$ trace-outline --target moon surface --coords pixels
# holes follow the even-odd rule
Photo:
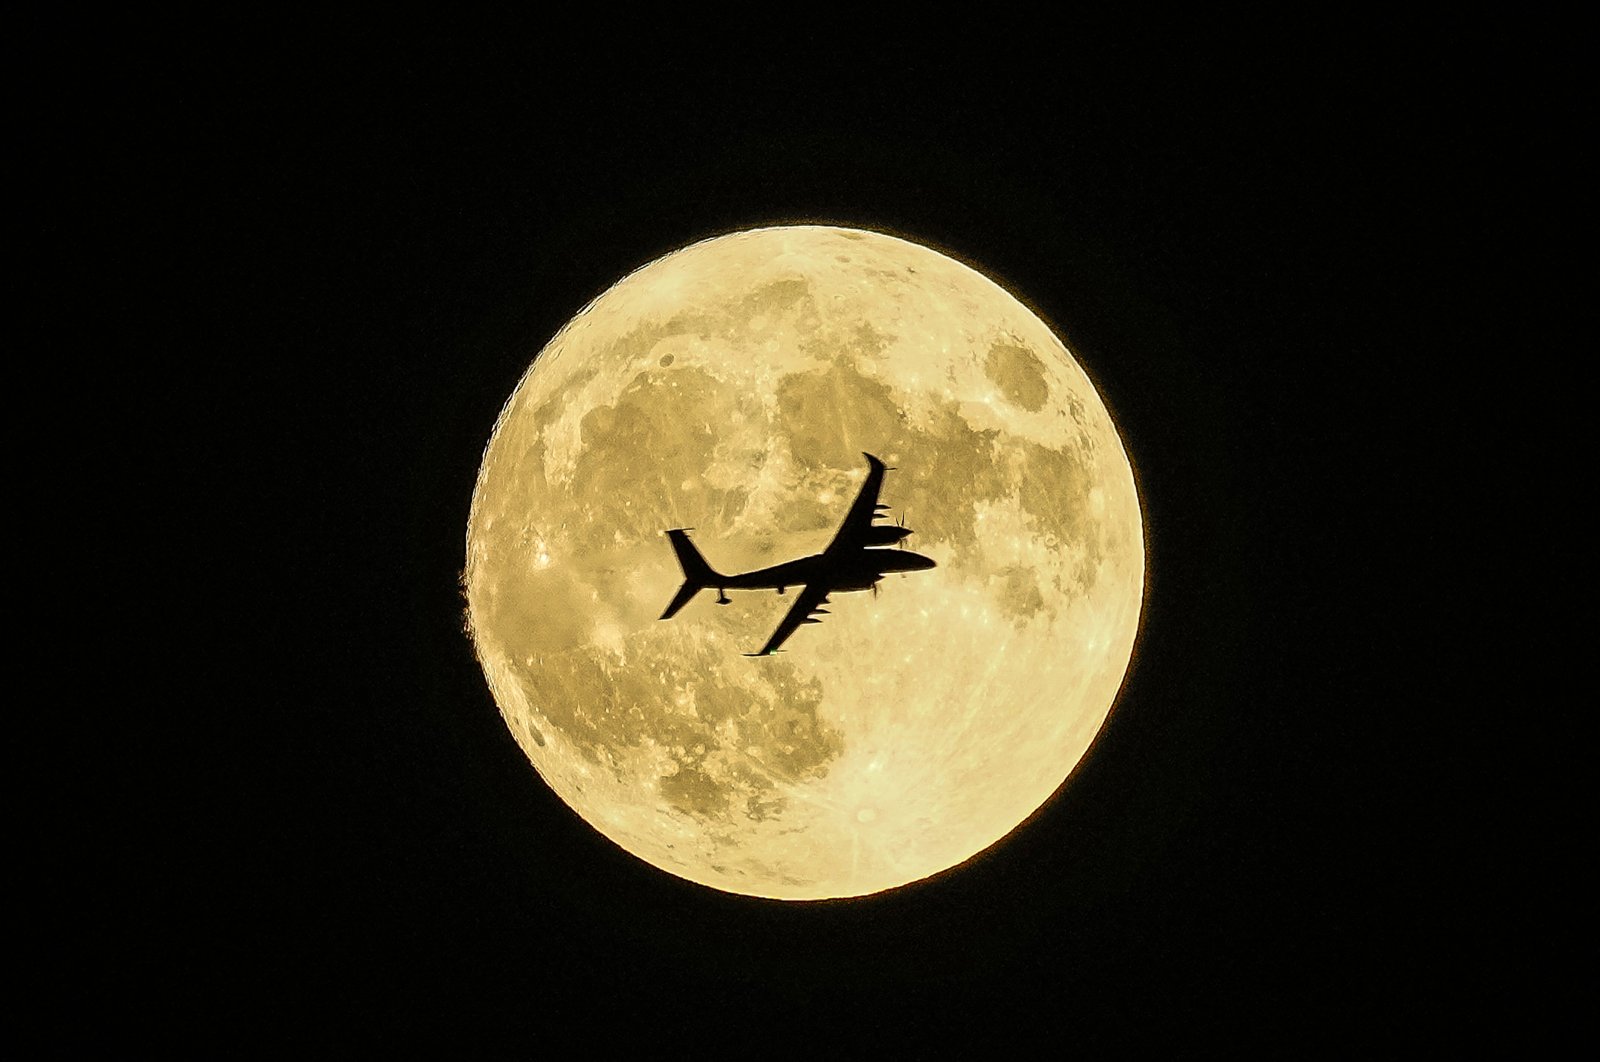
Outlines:
[[[907,884],[957,865],[1011,832],[1063,784],[1106,719],[1130,661],[1143,598],[1145,559],[1140,505],[1130,462],[1104,403],[1061,340],[1017,299],[972,268],[924,246],[879,233],[820,225],[748,230],[695,243],[635,271],[584,308],[539,354],[500,414],[482,461],[469,520],[464,578],[469,633],[502,716],[542,779],[586,821],[633,855],[676,875],[721,890],[790,900],[856,896]],[[711,565],[730,574],[819,552],[832,537],[866,475],[865,450],[890,464],[880,498],[916,532],[905,544],[939,562],[934,570],[885,577],[878,593],[835,594],[824,622],[802,627],[776,656],[752,660],[795,596],[733,591],[729,607],[705,591],[669,622],[657,619],[683,579],[663,530],[688,526]]]

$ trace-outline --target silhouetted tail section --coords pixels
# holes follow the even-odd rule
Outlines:
[[[669,619],[690,601],[699,590],[717,585],[722,577],[711,568],[689,539],[686,529],[672,529],[667,533],[684,574],[685,581],[660,618],[664,620]]]

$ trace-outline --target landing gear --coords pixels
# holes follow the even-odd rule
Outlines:
[[[776,592],[780,596],[784,595],[786,591],[786,587],[778,586]]]
[[[731,603],[731,599],[727,597],[723,589],[719,587],[718,590],[718,596],[716,603],[720,605],[726,605]]]

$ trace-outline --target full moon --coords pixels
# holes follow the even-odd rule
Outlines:
[[[464,577],[469,633],[503,719],[541,777],[583,819],[630,853],[672,874],[728,892],[797,900],[864,895],[909,883],[958,865],[1006,836],[1062,786],[1107,718],[1131,658],[1143,599],[1145,558],[1140,505],[1130,462],[1104,402],[1063,342],[1019,300],[973,268],[919,244],[871,231],[809,225],[752,229],[698,242],[634,271],[581,310],[539,353],[501,412],[483,456],[469,519]],[[822,622],[802,626],[775,656],[748,658],[775,630],[797,593],[735,592],[726,608],[702,592],[668,622],[658,619],[684,580],[665,530],[690,526],[704,559],[723,574],[765,567],[823,551],[867,476],[866,451],[889,464],[878,499],[913,532],[904,544],[938,563],[933,569],[885,576],[876,593],[836,593]]]

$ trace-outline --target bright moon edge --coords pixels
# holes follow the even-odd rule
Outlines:
[[[721,890],[786,900],[861,896],[916,881],[963,862],[1010,832],[1060,788],[1105,721],[1129,664],[1143,600],[1144,536],[1133,471],[1104,403],[1062,342],[1018,300],[968,266],[910,241],[861,230],[798,226],[750,230],[696,243],[633,272],[587,306],[540,353],[496,421],[474,492],[464,573],[470,634],[502,716],[541,776],[584,819],[627,851],[670,873]],[[880,497],[915,530],[911,545],[939,562],[937,570],[884,580],[881,594],[836,595],[825,623],[803,628],[778,657],[753,661],[739,655],[764,641],[791,599],[745,593],[721,609],[704,593],[668,623],[656,619],[682,579],[662,530],[692,525],[699,547],[720,571],[745,570],[816,552],[830,539],[863,476],[862,450],[894,464]]]

